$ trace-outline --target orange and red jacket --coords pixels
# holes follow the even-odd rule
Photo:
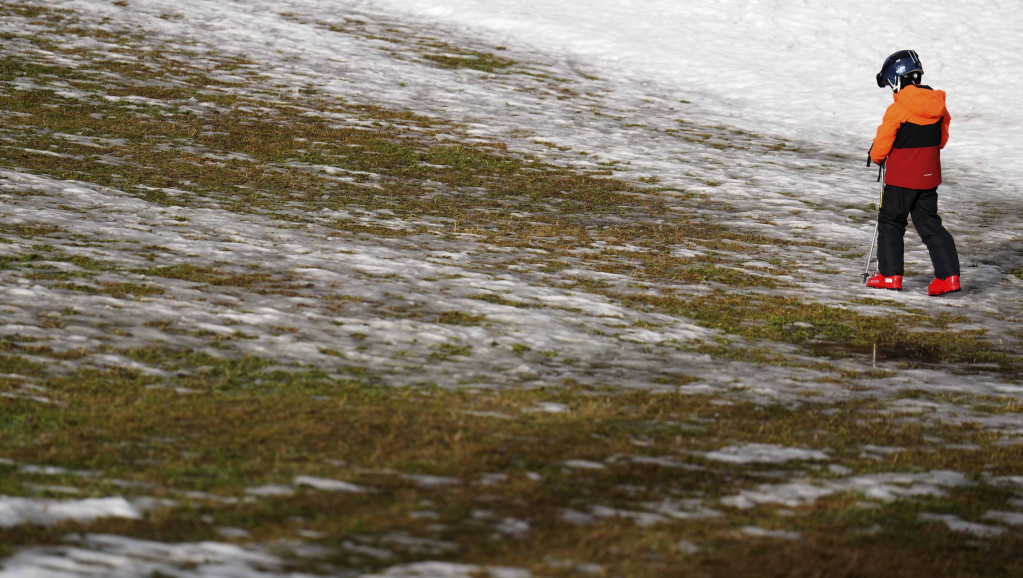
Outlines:
[[[911,189],[933,189],[941,183],[940,151],[947,142],[950,117],[945,104],[946,92],[923,86],[910,85],[894,94],[894,103],[889,106],[878,129],[870,151],[871,160],[878,164],[885,163],[885,184]]]

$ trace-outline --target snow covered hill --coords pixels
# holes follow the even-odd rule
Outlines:
[[[843,512],[862,498],[878,510],[846,539],[895,518],[895,536],[915,535],[916,523],[944,528],[934,542],[965,549],[966,535],[997,538],[1009,552],[1018,536],[1023,261],[1020,119],[1015,111],[1018,7],[1010,3],[938,2],[907,16],[905,4],[730,1],[707,4],[659,1],[206,0],[22,1],[0,8],[0,238],[0,411],[7,418],[0,453],[1,576],[94,575],[93,554],[123,575],[344,575],[443,576],[605,572],[609,575],[674,575],[649,559],[678,556],[705,570],[750,540],[817,543],[809,522],[785,522],[776,510]],[[906,291],[869,291],[861,283],[879,188],[864,156],[890,95],[872,80],[885,56],[904,47],[920,52],[927,82],[948,91],[953,135],[943,157],[942,214],[961,251],[964,292],[939,299],[927,297],[929,257],[912,230],[907,234]],[[626,560],[580,547],[607,531]],[[318,515],[350,507],[365,531]],[[526,438],[537,454],[497,462]],[[593,531],[573,544],[550,545],[549,536]],[[327,448],[320,442],[350,435],[363,443]],[[464,430],[480,450],[455,452]],[[401,450],[368,450],[381,437]],[[520,556],[493,545],[525,543]],[[416,436],[437,441],[415,455]],[[899,509],[916,499],[923,517]],[[477,503],[489,491],[502,506]],[[252,438],[251,422],[272,432]]]

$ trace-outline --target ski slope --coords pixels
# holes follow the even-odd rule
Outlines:
[[[603,170],[627,182],[652,182],[711,201],[692,210],[702,218],[781,241],[777,247],[715,256],[736,270],[765,273],[786,283],[773,294],[873,315],[891,315],[893,325],[905,307],[956,316],[947,331],[982,331],[994,342],[1018,342],[1023,306],[1022,200],[1017,183],[1023,178],[1023,123],[1018,111],[1023,56],[1018,41],[1023,5],[1014,2],[938,1],[925,6],[880,1],[844,2],[609,0],[130,0],[124,2],[61,0],[91,30],[143,32],[152,45],[211,68],[211,76],[237,82],[239,94],[317,95],[452,121],[464,127],[470,143],[497,143],[570,169]],[[340,235],[323,225],[337,214],[314,215],[304,227],[284,227],[272,218],[208,207],[155,205],[131,191],[34,174],[0,167],[0,217],[13,224],[56,226],[61,232],[45,241],[71,253],[106,259],[126,270],[148,266],[138,247],[157,247],[190,265],[214,268],[228,258],[233,268],[300,280],[294,299],[168,280],[163,293],[144,300],[78,294],[5,272],[0,336],[82,355],[61,357],[54,371],[118,367],[174,380],[173,376],[120,355],[124,349],[152,346],[240,355],[314,367],[333,377],[349,366],[368,367],[376,380],[394,386],[537,388],[565,380],[624,389],[665,390],[657,378],[680,370],[695,379],[677,390],[761,403],[893,397],[904,391],[1023,399],[1021,381],[974,367],[903,368],[856,351],[829,361],[836,370],[858,375],[885,369],[882,377],[823,381],[811,364],[822,358],[787,344],[756,343],[793,364],[722,358],[662,344],[744,342],[678,316],[642,311],[561,282],[581,280],[631,286],[627,275],[577,268],[549,276],[501,266],[513,250],[483,247],[470,236],[442,236],[424,244]],[[875,85],[874,76],[885,57],[898,49],[915,49],[925,64],[924,82],[947,92],[952,122],[939,195],[945,224],[957,241],[963,266],[963,293],[938,300],[926,297],[931,265],[913,229],[907,233],[907,280],[903,293],[871,292],[860,283],[864,256],[871,240],[876,168],[865,168],[866,151],[892,93]],[[256,545],[165,543],[90,533],[58,546],[23,548],[2,562],[0,578],[34,575],[92,575],[96,555],[128,577],[162,572],[183,576],[290,576],[286,561]],[[785,478],[696,509],[712,517],[721,506],[743,509],[771,503],[795,508],[839,492],[858,491],[892,500],[941,493],[971,483],[959,471],[847,476],[837,467],[825,483]],[[0,497],[0,527],[117,517],[135,519],[165,504],[157,500],[40,500]],[[439,38],[454,46],[502,54],[529,72],[497,78],[482,72],[425,66],[415,52]],[[705,456],[729,464],[783,464],[791,460],[827,461],[827,453],[765,444],[724,447]],[[918,408],[930,419],[973,423],[1019,438],[1013,415],[991,416],[949,403],[930,405],[900,398],[892,406]],[[486,326],[446,325],[374,314],[408,302],[486,317]],[[73,67],[110,48],[98,34],[60,38],[69,55],[24,51]],[[471,565],[424,562],[391,569],[385,576],[471,576],[485,570]],[[356,313],[334,314],[323,304],[337,287],[366,307]],[[431,354],[445,344],[501,344],[434,362]],[[4,395],[51,404],[49,393],[28,381]],[[245,501],[294,492],[296,481],[250,489]],[[708,131],[719,148],[677,137],[680,123]],[[382,214],[360,215],[367,224],[400,230],[416,223]],[[472,298],[486,290],[536,306],[517,309]],[[219,68],[208,52],[253,62],[244,72]],[[568,359],[525,359],[509,350],[512,343]],[[29,254],[35,246],[28,239],[2,246],[4,256]],[[683,242],[674,256],[707,256],[708,249]],[[44,322],[53,311],[77,311],[66,325]],[[23,36],[25,22],[0,22],[0,32]],[[168,318],[196,330],[191,334],[161,330]],[[30,470],[37,466],[0,458],[0,466]],[[497,568],[490,576],[529,576],[521,570]],[[598,469],[601,463],[568,460],[569,467]],[[559,78],[572,88],[570,97],[556,90]],[[82,238],[103,240],[96,248],[77,243]],[[562,411],[556,403],[536,411]]]
[[[1013,2],[939,1],[922,8],[901,3],[873,1],[859,2],[794,3],[776,0],[727,0],[706,4],[660,0],[607,0],[554,2],[519,0],[497,3],[484,0],[387,0],[371,3],[420,18],[486,34],[503,43],[522,43],[583,61],[615,81],[621,89],[651,82],[681,97],[700,101],[724,122],[789,138],[819,143],[839,151],[866,149],[891,95],[887,89],[877,89],[873,78],[887,55],[904,48],[918,51],[925,68],[924,82],[948,92],[948,106],[955,122],[952,140],[944,156],[950,166],[950,176],[973,171],[990,172],[994,187],[1012,187],[1023,174],[1023,145],[1019,139],[996,136],[1018,134],[1023,122],[1018,113],[1019,75],[1013,74],[1023,63],[1013,28],[1023,20],[1023,9]]]
[[[927,82],[947,91],[952,122],[950,142],[943,155],[945,182],[939,191],[941,211],[960,248],[965,292],[944,301],[996,336],[1013,331],[1020,312],[1019,279],[1007,273],[1023,266],[1016,224],[1023,205],[1014,186],[1023,173],[1023,139],[1014,138],[1023,123],[1014,111],[1019,79],[1000,72],[1017,68],[1013,23],[1023,18],[1015,5],[941,2],[914,16],[912,27],[885,32],[903,9],[891,4],[739,2],[702,6],[665,2],[512,2],[351,1],[229,2],[140,0],[127,9],[116,4],[69,0],[66,6],[103,22],[146,30],[156,38],[199,54],[204,50],[250,59],[271,89],[292,94],[306,88],[346,101],[385,106],[464,123],[473,136],[580,169],[623,167],[614,176],[631,180],[646,178],[727,204],[728,212],[707,208],[706,217],[794,242],[827,242],[867,256],[874,215],[862,210],[877,198],[876,169],[864,167],[866,151],[892,94],[875,86],[874,75],[886,55],[911,47],[921,54]],[[872,296],[931,309],[937,305],[924,294],[931,272],[926,252],[911,229],[907,234],[907,292],[882,296],[859,285],[862,263],[813,250],[785,249],[783,275],[802,280],[793,294],[831,304]],[[390,54],[395,44],[382,35],[399,33],[415,51],[419,31],[427,31],[451,44],[493,51],[533,67],[533,75],[572,79],[576,98],[554,98],[521,76],[495,78],[472,70],[453,73]],[[680,123],[706,128],[728,142],[713,148],[671,135]],[[542,316],[517,328],[515,334],[543,342]],[[386,342],[406,342],[408,330],[376,328]],[[692,333],[692,327],[676,324],[662,339]],[[766,255],[736,255],[738,263],[761,263]],[[353,23],[374,34],[335,33]],[[764,155],[765,148],[799,151],[789,155]],[[308,350],[308,343],[294,343],[295,350]],[[311,325],[304,334],[323,333]]]

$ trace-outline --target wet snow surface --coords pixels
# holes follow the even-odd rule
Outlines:
[[[655,176],[664,187],[710,195],[717,202],[699,211],[717,223],[798,241],[767,254],[730,254],[731,266],[746,272],[768,271],[789,284],[778,293],[873,314],[894,312],[858,302],[866,297],[923,309],[940,308],[967,319],[951,329],[985,329],[989,339],[1014,343],[1022,306],[1023,243],[1018,226],[1023,207],[1017,188],[1023,167],[1017,76],[978,72],[978,53],[989,71],[1020,70],[1017,5],[986,11],[975,2],[942,2],[916,13],[918,37],[901,26],[880,35],[875,25],[901,9],[888,3],[789,6],[782,2],[456,1],[412,0],[316,1],[129,0],[125,2],[61,1],[94,27],[142,30],[156,43],[241,57],[255,63],[262,85],[238,88],[291,94],[306,86],[345,101],[378,105],[462,123],[472,137],[580,170],[616,164],[615,176],[629,182]],[[61,361],[65,369],[124,366],[154,372],[117,352],[154,345],[250,355],[337,372],[356,365],[394,386],[532,387],[572,379],[579,383],[634,388],[663,388],[658,378],[681,371],[696,379],[682,390],[755,400],[884,396],[906,389],[1018,397],[1020,381],[974,366],[901,369],[893,362],[874,362],[867,351],[830,361],[841,370],[890,372],[855,384],[816,381],[812,368],[716,358],[672,344],[710,343],[721,334],[683,318],[633,309],[565,281],[596,280],[625,285],[629,277],[579,268],[551,274],[501,266],[517,249],[487,247],[472,236],[359,239],[316,224],[285,226],[271,218],[208,207],[154,205],[133,192],[6,169],[0,170],[0,216],[6,224],[56,227],[44,240],[53,251],[101,259],[129,270],[152,266],[145,255],[158,251],[171,264],[261,271],[289,282],[294,291],[285,296],[172,280],[144,299],[61,290],[10,270],[0,273],[0,336],[31,339],[56,351],[86,351]],[[961,250],[964,292],[939,301],[926,297],[930,264],[912,229],[908,234],[906,292],[875,294],[858,285],[864,264],[823,246],[863,255],[870,241],[875,172],[862,166],[871,136],[890,95],[872,85],[875,69],[887,54],[902,47],[920,51],[930,84],[948,91],[953,124],[941,193],[942,213]],[[22,550],[4,562],[0,576],[149,576],[286,576],[283,561],[270,554],[225,543],[163,544],[93,534],[57,547]],[[607,515],[634,516],[640,524],[718,514],[716,508],[749,508],[759,504],[805,505],[834,492],[857,491],[879,501],[937,494],[968,482],[960,473],[939,471],[908,475],[855,476],[765,484],[717,503],[629,512],[605,509],[564,514],[579,525]],[[370,34],[326,33],[324,25],[349,21],[413,37],[417,34],[488,52],[501,45],[503,55],[552,77],[571,79],[574,97],[558,98],[533,89],[535,78],[433,68]],[[0,497],[0,526],[140,515],[136,505],[117,499],[50,501]],[[784,464],[792,459],[828,463],[824,452],[759,444],[725,447],[704,457],[733,464]],[[393,567],[380,576],[527,576],[521,569],[427,563]],[[412,303],[436,312],[457,311],[486,317],[485,325],[452,325],[380,315],[387,307]],[[1018,432],[1020,424],[934,403],[925,409],[944,419],[977,421],[993,429]],[[989,527],[941,517],[950,527],[987,535],[1020,523],[1020,513],[991,512]],[[680,119],[705,126],[729,146],[715,147],[670,136]],[[365,487],[302,476],[293,483],[325,491],[364,492]],[[40,241],[7,236],[0,251],[11,258],[32,254]],[[2,395],[50,403],[46,390],[28,381]],[[527,359],[508,350],[513,342],[558,355]],[[338,293],[362,305],[339,314],[326,305]],[[381,214],[361,216],[369,223],[399,229],[410,224]],[[798,362],[808,354],[782,344],[758,344]],[[515,308],[474,298],[495,293],[535,307]],[[430,356],[444,345],[474,345],[469,355]],[[292,485],[251,488],[253,497],[293,492]],[[76,310],[66,324],[45,323],[54,312]],[[605,464],[573,459],[566,468],[604,468]],[[96,282],[143,280],[114,272]],[[679,246],[678,255],[700,254],[701,247]],[[163,331],[169,321],[194,332]],[[891,410],[905,411],[915,400],[900,400]],[[85,51],[98,48],[89,39],[77,37]],[[22,24],[7,21],[2,32],[16,32]],[[554,404],[536,411],[564,411]]]
[[[202,340],[158,330],[169,319],[218,335],[247,335],[231,344],[243,353],[323,366],[360,365],[388,369],[378,373],[393,384],[538,384],[568,376],[584,382],[646,387],[659,372],[680,368],[704,381],[693,388],[741,388],[773,397],[807,388],[798,368],[754,367],[699,355],[652,349],[650,345],[707,340],[715,333],[682,319],[630,310],[597,294],[561,288],[568,282],[594,280],[625,285],[629,277],[574,268],[553,276],[502,266],[510,249],[484,246],[467,233],[462,243],[436,239],[358,241],[315,226],[284,228],[274,220],[191,206],[154,206],[125,191],[4,170],[0,175],[5,223],[59,227],[63,234],[47,242],[70,256],[102,257],[127,269],[147,267],[146,255],[159,248],[171,262],[258,272],[290,281],[297,296],[282,298],[169,280],[161,293],[139,300],[84,295],[42,287],[25,278],[5,278],[2,335],[30,337],[57,350],[137,347],[153,343],[202,348]],[[542,29],[516,36],[529,3],[512,3],[507,19],[492,13],[481,30],[444,27],[448,17],[461,26],[474,10],[424,9],[404,17],[373,2],[268,4],[140,2],[125,8],[110,3],[68,2],[65,6],[97,20],[144,30],[162,41],[244,57],[256,62],[269,90],[292,91],[309,85],[346,100],[406,109],[468,124],[471,134],[579,168],[622,166],[615,176],[630,180],[656,176],[664,186],[707,195],[718,203],[705,212],[712,221],[798,242],[823,242],[864,256],[870,243],[872,216],[865,210],[878,191],[862,160],[878,116],[891,98],[865,81],[838,76],[849,95],[828,107],[851,112],[837,133],[816,117],[786,116],[790,108],[767,96],[789,89],[781,71],[790,58],[772,55],[757,67],[771,66],[757,88],[699,81],[678,71],[706,67],[711,52],[664,61],[663,51],[643,43],[675,36],[670,25],[653,37],[642,13],[614,20],[634,23],[635,46],[627,45],[616,25],[613,51],[627,60],[656,52],[660,65],[622,66],[607,61],[608,46],[563,44],[538,46]],[[961,248],[966,292],[935,302],[924,295],[931,272],[925,249],[908,232],[906,292],[882,295],[857,286],[864,262],[810,246],[758,247],[771,253],[728,256],[736,269],[756,274],[764,270],[799,287],[778,292],[873,313],[877,310],[850,302],[867,296],[920,308],[946,308],[997,337],[1015,330],[1023,281],[1007,273],[1023,265],[1014,223],[1022,204],[1007,194],[1010,172],[1023,164],[1006,152],[997,163],[947,161],[942,211]],[[344,23],[347,18],[407,34],[420,29],[465,46],[508,45],[504,54],[550,74],[571,78],[576,98],[555,99],[518,85],[525,75],[490,76],[471,70],[452,73],[383,52],[371,37],[321,33],[312,23]],[[466,327],[365,315],[346,317],[327,312],[322,297],[341,294],[363,301],[370,310],[410,304],[485,316],[492,324]],[[1000,380],[916,370],[879,386],[889,390],[901,383],[972,392],[1005,389]],[[581,370],[504,353],[510,341],[573,359],[594,360]],[[683,119],[708,125],[728,146],[681,140],[665,133]],[[498,344],[490,350],[477,347],[471,359],[423,363],[424,355],[442,344]],[[983,122],[980,103],[962,104],[963,130],[993,130],[999,121]],[[66,328],[40,327],[39,318],[70,307],[79,313]],[[737,108],[731,88],[761,93],[770,106]],[[514,308],[470,298],[491,292],[536,308]],[[12,258],[32,253],[33,247],[12,239],[0,249]],[[111,352],[86,361],[107,366],[130,363]],[[401,220],[368,214],[365,221],[401,229]],[[799,149],[800,154],[764,154],[772,144]],[[557,21],[568,16],[553,8],[534,17]],[[706,248],[679,246],[677,255],[705,254]],[[322,353],[323,347],[343,352],[343,361]],[[97,247],[83,247],[80,238],[102,241]],[[864,358],[841,361],[862,370]],[[701,32],[709,44],[714,37],[712,26]],[[940,53],[931,58],[952,60],[959,55]],[[667,12],[688,23],[676,7]],[[870,115],[858,112],[870,100]],[[110,326],[128,335],[109,335]]]

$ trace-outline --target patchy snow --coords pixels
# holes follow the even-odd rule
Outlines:
[[[643,504],[652,512],[665,515],[678,520],[689,520],[713,518],[719,517],[723,515],[720,511],[704,506],[702,500],[690,499],[691,500],[675,501],[666,500],[658,503]]]
[[[282,484],[267,484],[261,486],[246,488],[245,493],[252,496],[289,496],[295,493],[293,486]]]
[[[989,511],[982,516],[985,519],[993,520],[1010,526],[1023,526],[1023,513],[1011,511]]]
[[[842,492],[856,492],[871,500],[889,502],[901,498],[945,495],[946,489],[971,485],[966,476],[958,472],[946,471],[936,471],[917,474],[899,473],[855,476],[836,480],[818,480],[811,482],[790,482],[779,484],[761,484],[755,489],[742,491],[738,495],[722,498],[721,503],[727,506],[743,509],[748,509],[764,504],[776,504],[793,507],[810,505],[823,497]]]
[[[526,570],[508,567],[486,567],[471,565],[430,561],[392,567],[381,573],[364,575],[360,578],[510,578],[529,578],[533,575]]]
[[[294,480],[295,486],[306,486],[322,491],[355,493],[362,493],[367,491],[367,489],[358,485],[339,480],[323,478],[311,476],[297,476]]]
[[[210,542],[172,544],[141,540],[113,535],[88,535],[68,545],[24,549],[4,561],[0,573],[0,578],[20,578],[30,576],[44,576],[54,578],[84,577],[111,578],[133,578],[158,575],[173,576],[180,578],[207,578],[213,576],[220,578],[310,578],[306,575],[281,570],[285,564],[280,558],[257,550],[249,550],[233,544]]]
[[[1021,123],[1012,107],[1020,80],[977,72],[972,55],[981,50],[988,66],[1011,70],[1019,59],[1014,34],[996,24],[1012,20],[975,2],[942,2],[921,14],[913,31],[878,32],[874,23],[901,14],[889,3],[808,5],[730,0],[710,6],[654,0],[640,4],[601,0],[590,3],[515,0],[494,5],[480,0],[351,0],[341,5],[305,0],[227,3],[210,0],[146,0],[122,5],[70,0],[61,5],[102,26],[126,26],[201,58],[202,50],[248,58],[272,90],[293,92],[304,86],[346,101],[379,104],[465,123],[479,136],[565,164],[589,168],[617,163],[619,178],[655,177],[667,188],[707,194],[735,210],[707,214],[724,225],[762,228],[763,234],[831,243],[859,252],[869,246],[871,214],[861,209],[877,196],[872,171],[862,168],[863,156],[890,95],[872,83],[875,70],[890,51],[910,46],[921,52],[929,81],[949,91],[954,133],[944,158],[943,213],[962,250],[965,292],[940,302],[996,337],[1012,331],[1023,304],[1022,282],[1006,272],[1023,264],[1014,224],[1023,207],[1010,193],[1023,172],[1022,144],[990,137]],[[60,351],[72,348],[100,349],[112,342],[95,324],[138,320],[116,346],[168,345],[210,351],[203,341],[156,329],[169,318],[229,338],[237,352],[336,369],[353,364],[380,368],[381,378],[399,386],[418,383],[535,386],[570,375],[580,383],[649,388],[659,374],[677,366],[701,380],[688,391],[719,392],[740,390],[772,401],[790,395],[850,396],[849,390],[814,382],[814,370],[714,359],[664,347],[712,340],[716,333],[676,317],[641,313],[589,292],[554,287],[513,269],[481,271],[496,255],[471,237],[426,248],[338,239],[317,227],[282,231],[276,223],[215,209],[151,206],[129,193],[8,171],[0,174],[3,206],[1,217],[13,223],[54,223],[67,233],[107,239],[106,257],[127,267],[146,264],[132,247],[158,246],[200,266],[268,266],[271,273],[310,279],[317,287],[293,299],[233,294],[200,301],[200,288],[186,282],[168,282],[163,294],[136,301],[55,291],[33,284],[5,284],[2,335],[26,335]],[[902,295],[876,294],[858,286],[857,262],[822,251],[779,248],[771,255],[737,255],[735,264],[754,274],[778,258],[799,288],[777,292],[832,304],[868,297],[926,309],[936,304],[924,295],[930,269],[925,251],[910,231],[906,263],[913,272]],[[454,44],[491,52],[500,44],[504,55],[546,76],[569,79],[576,99],[551,98],[533,76],[442,70],[380,49],[395,47],[371,34],[327,33],[327,28],[352,18],[373,30],[412,37],[426,29]],[[413,296],[422,303],[487,317],[489,323],[476,327],[441,326],[421,321],[327,314],[317,303],[331,287],[386,310],[384,295]],[[872,394],[910,389],[985,394],[1004,389],[1002,380],[930,370],[900,370],[897,376],[871,380],[862,391]],[[670,135],[682,119],[723,136],[729,146],[712,147]],[[40,311],[70,307],[87,314],[68,331],[38,327]],[[568,369],[554,359],[526,361],[506,350],[512,343],[585,362]],[[498,343],[432,364],[428,346]],[[470,299],[482,289],[547,308],[522,309]],[[833,362],[849,372],[873,370],[866,355]],[[956,22],[954,42],[927,32]],[[606,275],[578,269],[561,273],[563,280]],[[369,223],[402,226],[379,214],[365,216]],[[764,151],[770,144],[798,150],[798,154]],[[678,247],[677,255],[702,255],[702,250]],[[113,355],[106,364],[132,365]],[[95,40],[76,39],[88,50]],[[274,335],[274,326],[295,330]]]
[[[739,446],[729,446],[716,451],[705,453],[704,457],[711,460],[739,464],[764,463],[784,463],[789,461],[802,460],[809,461],[830,459],[824,451],[785,447],[769,444],[746,444]]]
[[[570,412],[570,408],[565,404],[553,402],[542,402],[535,407],[523,410],[527,412],[552,413],[555,414]]]
[[[793,507],[806,505],[814,503],[818,499],[836,493],[840,489],[833,487],[823,487],[815,484],[794,482],[781,484],[764,484],[759,486],[754,490],[743,490],[739,495],[722,498],[721,503],[726,506],[744,509],[748,509],[763,504],[778,504]]]
[[[624,509],[598,505],[591,508],[591,513],[594,518],[616,518],[631,519],[638,527],[649,527],[654,525],[668,523],[672,519],[659,513],[639,511],[632,511]]]
[[[771,530],[762,528],[755,526],[746,526],[740,529],[741,533],[748,536],[757,537],[774,538],[786,540],[799,540],[802,538],[801,533],[781,530]]]
[[[1016,30],[1023,6],[940,0],[915,13],[912,31],[902,24],[904,6],[877,0],[849,3],[621,1],[457,0],[133,0],[127,3],[63,0],[60,8],[81,14],[83,26],[125,27],[202,62],[204,51],[247,58],[263,84],[237,89],[292,95],[305,88],[348,102],[379,105],[461,123],[475,142],[497,142],[565,166],[606,170],[622,180],[658,179],[670,211],[676,190],[713,199],[695,211],[715,222],[805,243],[729,255],[729,271],[774,275],[791,284],[775,293],[897,319],[893,309],[918,309],[961,317],[948,331],[984,330],[993,341],[1016,339],[1023,302],[1023,245],[1018,230],[1023,204],[1016,191],[1023,174],[1023,142],[1016,102],[1023,80],[1011,73],[1023,63]],[[0,218],[6,224],[58,228],[42,240],[5,238],[0,257],[30,256],[43,243],[70,256],[100,258],[127,271],[151,267],[147,252],[158,251],[163,266],[183,264],[233,271],[258,270],[296,283],[293,295],[280,296],[163,278],[160,293],[137,299],[62,290],[0,270],[0,337],[28,340],[59,353],[88,352],[58,360],[55,372],[92,366],[129,368],[172,381],[174,377],[116,352],[155,345],[220,355],[223,351],[312,366],[343,378],[348,367],[364,367],[389,385],[436,384],[445,387],[537,387],[563,382],[775,401],[897,395],[905,391],[1023,398],[1019,383],[976,366],[964,372],[938,365],[913,369],[855,352],[829,361],[857,387],[818,380],[817,359],[780,344],[762,344],[793,363],[767,364],[688,352],[685,345],[717,342],[723,335],[683,318],[632,309],[580,286],[591,281],[629,286],[631,277],[574,266],[551,276],[503,265],[514,249],[487,247],[470,233],[407,241],[343,236],[323,224],[342,217],[394,230],[439,229],[436,219],[401,219],[385,211],[325,210],[302,228],[286,228],[272,218],[234,213],[214,206],[162,206],[145,201],[140,192],[36,175],[9,166],[0,170]],[[948,91],[953,135],[943,156],[942,215],[961,248],[965,292],[939,301],[925,297],[930,260],[912,231],[908,232],[906,290],[898,294],[870,292],[858,284],[861,262],[818,247],[818,243],[860,254],[869,246],[877,187],[863,157],[891,93],[875,87],[873,76],[884,57],[902,47],[920,51],[928,83]],[[282,560],[257,548],[218,543],[166,544],[93,534],[57,547],[23,549],[4,561],[0,576],[291,576]],[[959,471],[855,476],[838,464],[827,465],[836,479],[799,479],[756,486],[720,501],[739,510],[766,504],[800,507],[837,492],[856,492],[875,502],[938,495],[971,482]],[[426,66],[376,33],[406,35],[411,42],[425,32],[459,46],[497,50],[532,73],[504,78]],[[140,516],[141,506],[120,498],[49,500],[0,497],[0,527]],[[594,505],[589,511],[562,509],[562,520],[583,526],[603,518],[626,517],[641,526],[722,515],[699,500],[645,504],[646,512]],[[896,399],[884,411],[923,420],[971,421],[1020,436],[1019,415],[976,416],[951,401]],[[742,465],[831,461],[826,451],[747,443],[702,454],[707,460]],[[421,561],[384,570],[375,577],[526,578],[526,570]],[[299,485],[326,491],[361,492],[367,488],[332,479],[298,476],[289,484],[271,484],[245,489],[246,500],[291,495]],[[380,314],[396,305],[480,315],[487,323],[462,326]],[[380,175],[299,162],[291,167],[372,188]],[[0,398],[50,403],[49,391],[13,374]],[[925,513],[922,517],[977,536],[998,535],[1004,528]],[[453,544],[395,533],[384,541],[450,556]],[[126,144],[119,140],[60,133],[55,137],[90,149]],[[405,478],[427,490],[463,485],[456,478],[420,475]],[[51,466],[23,465],[18,472],[35,475],[94,476]],[[624,458],[648,466],[688,467],[676,456]],[[104,49],[101,39],[84,35],[68,41],[83,55]],[[529,532],[529,522],[504,517],[499,528],[510,537]],[[693,142],[674,134],[688,124],[708,132],[711,142]],[[364,35],[327,31],[350,17],[365,23]],[[674,257],[698,259],[710,250],[686,243],[672,248]],[[1017,512],[990,511],[984,519],[1013,526],[1023,525]],[[884,461],[905,448],[864,446],[862,455]],[[565,467],[597,471],[617,462],[563,460]],[[642,248],[598,243],[577,252],[634,252]],[[745,527],[742,535],[798,539],[796,534]],[[564,98],[541,78],[567,79],[574,97]],[[682,371],[694,381],[673,388],[660,379]],[[339,294],[360,305],[339,312],[327,306]],[[568,405],[550,402],[524,411],[565,413]],[[3,21],[0,33],[24,36],[20,21]],[[65,325],[42,322],[62,310],[75,310]],[[352,548],[385,560],[391,552],[355,544]],[[190,151],[214,162],[251,158]],[[468,350],[467,355],[435,356],[444,345]],[[157,191],[177,199],[192,193],[170,186]],[[140,273],[100,279],[150,282]],[[498,295],[517,306],[481,301],[479,295]],[[225,70],[212,71],[221,79],[252,82]],[[60,153],[23,147],[24,152],[55,159]],[[225,537],[245,538],[236,528],[224,527]],[[77,68],[75,57],[60,55],[61,64]],[[189,331],[160,330],[171,322]],[[335,119],[357,127],[368,121]]]
[[[573,469],[606,469],[605,465],[601,463],[588,460],[572,459],[562,462],[567,467]]]
[[[405,474],[403,478],[412,482],[422,488],[435,488],[451,486],[458,486],[462,484],[462,480],[456,478],[444,476],[421,474]]]
[[[139,508],[123,497],[95,498],[79,500],[50,500],[0,496],[0,528],[9,528],[23,524],[52,525],[65,521],[87,523],[100,518],[111,517],[133,519],[140,519],[142,514]]]
[[[942,522],[951,530],[964,533],[978,537],[994,537],[1003,534],[1007,528],[1000,526],[993,526],[964,520],[955,515],[922,513],[920,519],[926,521],[935,521]]]

